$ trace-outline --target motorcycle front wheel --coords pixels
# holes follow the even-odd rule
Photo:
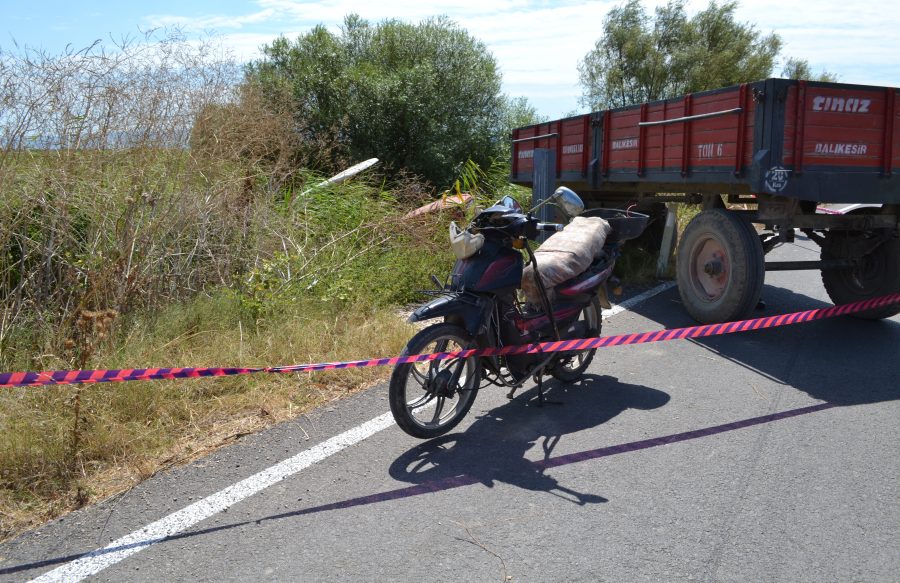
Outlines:
[[[392,414],[397,423],[406,433],[417,438],[430,439],[444,434],[456,426],[471,408],[478,389],[480,378],[480,368],[477,357],[464,359],[454,358],[396,365],[392,373],[389,385],[389,398]],[[439,323],[420,331],[408,343],[401,356],[439,352],[453,352],[474,347],[474,341],[462,327],[446,323]]]

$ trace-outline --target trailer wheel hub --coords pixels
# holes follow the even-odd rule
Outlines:
[[[725,293],[729,282],[729,263],[726,249],[720,241],[712,236],[698,242],[694,249],[692,274],[691,279],[695,289],[709,301],[716,301]]]
[[[704,272],[711,277],[715,277],[719,275],[723,272],[723,264],[719,259],[714,259],[714,260],[707,262],[704,267]]]

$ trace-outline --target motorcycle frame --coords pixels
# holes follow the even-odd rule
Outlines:
[[[498,320],[497,327],[493,325],[494,318],[503,317],[498,312],[498,307],[502,305],[498,293],[446,289],[430,291],[441,295],[417,309],[410,317],[409,322],[416,322],[439,318],[443,318],[447,322],[461,325],[474,338],[488,340],[478,343],[484,347],[496,347],[498,340],[502,341]],[[536,359],[537,364],[531,365],[526,373],[520,378],[513,377],[511,372],[508,379],[500,372],[499,356],[481,357],[483,366],[481,371],[490,371],[494,378],[483,375],[482,379],[488,383],[515,389],[523,385],[530,377],[539,382],[547,367],[560,358],[560,353],[551,353],[541,360]],[[534,253],[527,241],[524,247],[529,259],[535,270],[535,280],[544,313],[550,322],[554,340],[560,340],[559,328],[545,287],[538,273],[539,267]],[[610,272],[616,261],[613,254],[609,268]],[[605,286],[608,279],[604,279],[600,287]]]

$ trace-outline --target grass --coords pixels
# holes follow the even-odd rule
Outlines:
[[[314,407],[346,395],[387,376],[390,370],[374,368],[286,375],[262,373],[240,377],[16,389],[0,394],[0,538],[6,538],[73,508],[122,491],[166,467],[187,462],[235,438],[301,414]],[[257,321],[245,319],[238,299],[224,293],[165,309],[157,318],[132,320],[122,332],[123,342],[101,349],[96,361],[109,368],[139,366],[255,366],[343,360],[398,354],[413,331],[389,309],[375,309],[332,302],[305,301],[283,306]],[[73,441],[75,395],[80,397],[77,446]]]
[[[397,355],[413,333],[392,308],[419,298],[414,290],[429,287],[428,274],[445,274],[452,262],[443,240],[444,217],[425,217],[406,223],[397,218],[411,203],[399,204],[392,194],[359,182],[306,197],[297,212],[269,214],[269,226],[280,238],[264,242],[256,261],[227,287],[223,285],[184,301],[119,313],[115,310],[82,310],[68,320],[41,319],[39,314],[7,332],[6,350],[1,354],[5,370],[206,366],[252,367]],[[0,539],[8,537],[69,510],[125,490],[163,468],[191,460],[232,439],[297,415],[387,377],[389,369],[353,369],[343,371],[98,385],[14,389],[0,395]]]
[[[1,327],[0,366],[4,370],[210,366],[250,367],[397,355],[413,333],[392,308],[419,298],[415,289],[430,288],[429,273],[444,274],[453,262],[444,240],[445,217],[427,216],[404,222],[401,216],[420,202],[400,184],[390,188],[359,180],[336,186],[308,188],[322,179],[309,174],[289,196],[260,194],[245,215],[246,235],[230,232],[215,205],[206,203],[201,226],[183,231],[175,241],[151,236],[133,264],[148,274],[164,266],[175,242],[194,240],[195,247],[231,237],[235,244],[211,246],[171,272],[133,280],[138,297],[149,301],[115,302],[122,283],[122,272],[106,273],[110,263],[87,256],[79,237],[56,238],[68,267],[79,269],[95,260],[97,269],[65,290],[48,290],[67,300],[67,313],[56,303],[21,302],[16,322]],[[47,519],[128,488],[165,467],[190,460],[234,438],[297,415],[387,377],[387,369],[355,369],[344,371],[118,384],[16,389],[0,395],[0,539],[12,536]],[[108,208],[84,228],[100,234],[105,220],[114,223],[133,210],[130,204],[107,201]],[[168,196],[184,222],[196,194],[173,189]],[[91,253],[115,253],[116,238],[92,237]],[[142,206],[148,229],[173,219]],[[11,311],[20,286],[0,292],[4,310]],[[78,215],[81,207],[72,199],[59,209],[59,218]],[[29,263],[6,262],[7,274]],[[167,286],[165,298],[154,285]],[[221,270],[230,266],[236,273],[224,275]],[[85,198],[93,206],[101,201]]]
[[[651,251],[642,247],[630,246],[623,247],[622,254],[616,262],[615,274],[623,283],[638,284],[646,284],[657,280],[656,273],[658,251]]]

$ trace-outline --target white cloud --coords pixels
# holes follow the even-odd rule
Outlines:
[[[515,96],[525,96],[546,115],[559,116],[576,108],[579,93],[577,64],[597,40],[608,9],[623,2],[619,0],[562,1],[522,0],[443,0],[431,1],[391,0],[362,4],[348,0],[305,1],[299,0],[258,0],[248,4],[247,14],[238,16],[210,15],[198,18],[162,14],[148,19],[152,25],[178,25],[187,30],[220,30],[237,57],[247,59],[259,57],[258,48],[281,34],[292,38],[320,23],[337,32],[346,14],[355,13],[373,22],[393,18],[415,22],[432,16],[447,15],[488,46],[504,74],[504,91]],[[784,40],[783,56],[807,59],[815,72],[823,70],[838,74],[843,82],[896,85],[900,74],[900,45],[895,41],[900,25],[900,4],[852,0],[744,0],[737,10],[737,20],[754,24],[761,33],[777,32]],[[686,6],[690,15],[708,7],[708,0],[690,0]],[[649,13],[666,0],[650,0],[644,3]]]
[[[269,44],[279,36],[284,36],[290,39],[296,38],[305,31],[301,30],[285,30],[279,33],[230,33],[222,35],[221,38],[223,45],[228,48],[233,56],[240,61],[247,62],[261,57],[261,46]]]
[[[274,10],[267,9],[250,14],[237,16],[211,15],[199,17],[189,17],[173,15],[152,15],[145,17],[152,27],[178,27],[187,31],[196,31],[217,30],[238,29],[248,25],[265,23],[272,20],[276,14]]]
[[[411,0],[390,0],[362,5],[357,2],[342,0],[333,0],[321,2],[313,2],[297,0],[257,0],[260,6],[274,9],[285,14],[292,15],[302,20],[313,19],[339,21],[347,14],[354,13],[373,20],[380,20],[388,18],[398,18],[404,20],[418,20],[437,15],[446,14],[452,16],[456,14],[475,15],[504,15],[513,11],[532,10],[533,6],[545,4],[541,2],[531,2],[524,0],[501,0],[488,2],[475,0],[442,0],[426,2]]]

